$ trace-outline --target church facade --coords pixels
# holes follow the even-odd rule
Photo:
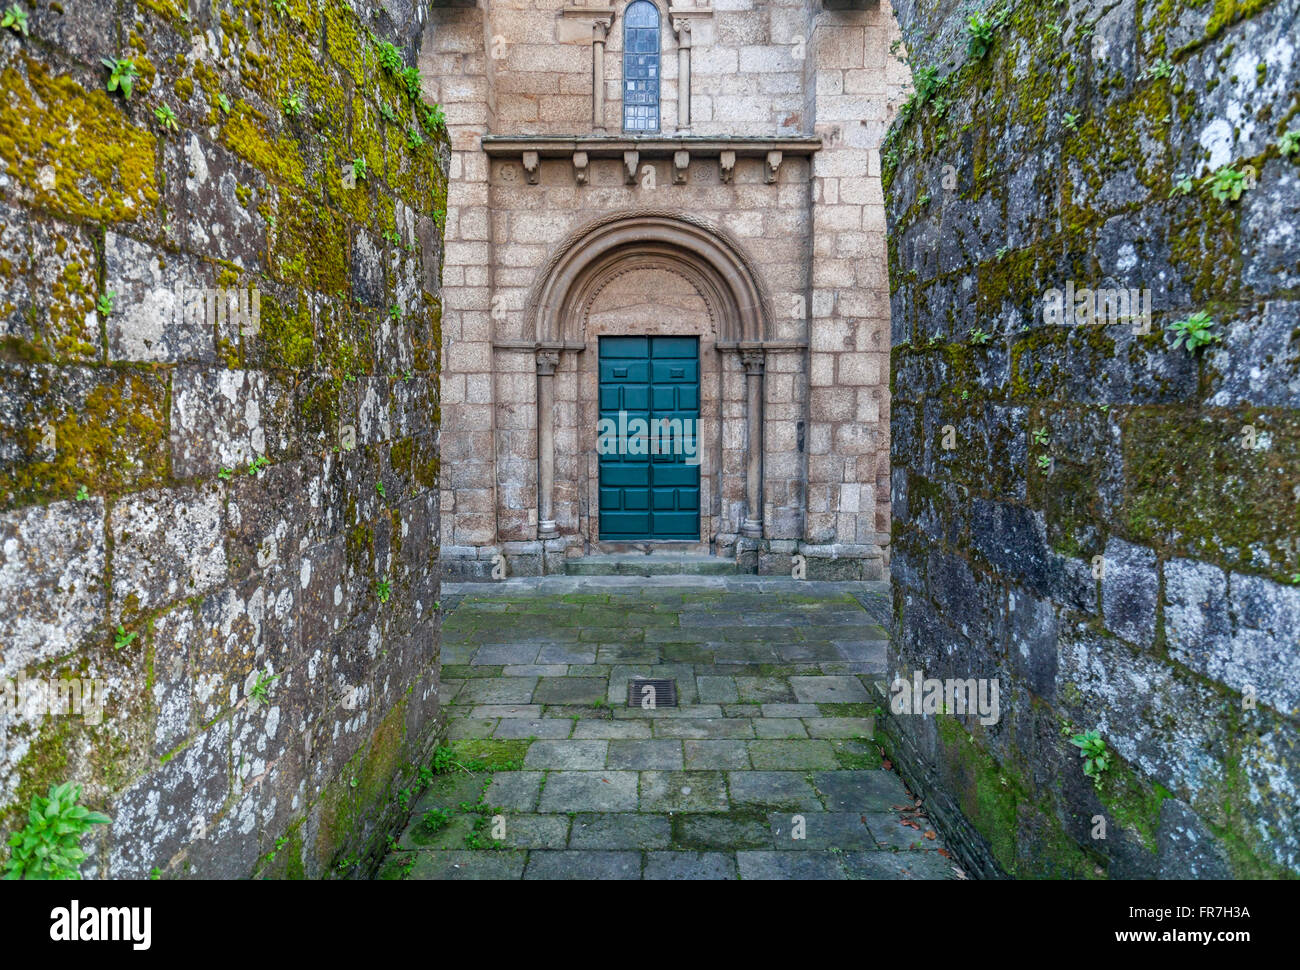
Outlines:
[[[562,572],[567,560],[600,552],[682,550],[737,560],[743,571],[788,572],[801,561],[809,578],[881,578],[889,560],[889,301],[879,147],[909,74],[896,56],[897,28],[884,0],[719,0],[687,6],[665,0],[480,0],[477,6],[434,7],[420,64],[446,114],[453,152],[447,204],[442,326],[442,557],[449,577],[532,574]]]

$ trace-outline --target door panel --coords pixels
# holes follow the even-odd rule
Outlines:
[[[599,416],[603,424],[607,419],[622,437],[610,436],[615,453],[599,455],[600,538],[605,539],[699,539],[699,472],[698,457],[699,383],[698,337],[602,337],[599,346]]]

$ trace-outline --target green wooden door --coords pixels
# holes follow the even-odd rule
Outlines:
[[[700,491],[699,464],[699,362],[698,337],[601,337],[599,345],[599,491],[601,540],[698,540]]]

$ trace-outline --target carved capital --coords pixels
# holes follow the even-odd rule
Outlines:
[[[536,352],[536,364],[538,376],[553,376],[559,361],[559,352],[555,350],[540,350]]]
[[[760,348],[758,349],[747,349],[740,352],[741,360],[747,375],[760,375],[764,372],[765,358],[765,351]]]
[[[609,32],[612,25],[612,17],[602,19],[598,18],[593,21],[593,43],[599,44],[603,44],[607,42]]]
[[[672,20],[672,25],[677,37],[678,43],[680,47],[691,47],[691,33],[692,28],[691,19],[684,17],[674,17]]]
[[[587,152],[575,152],[572,158],[576,184],[580,186],[588,184],[589,172],[589,160]]]
[[[624,151],[623,158],[626,184],[635,184],[639,162],[639,152],[635,151]]]

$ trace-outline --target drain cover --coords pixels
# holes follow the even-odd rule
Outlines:
[[[662,707],[674,707],[678,705],[676,684],[674,679],[635,679],[628,682],[628,707],[638,707],[646,709],[656,709]]]

